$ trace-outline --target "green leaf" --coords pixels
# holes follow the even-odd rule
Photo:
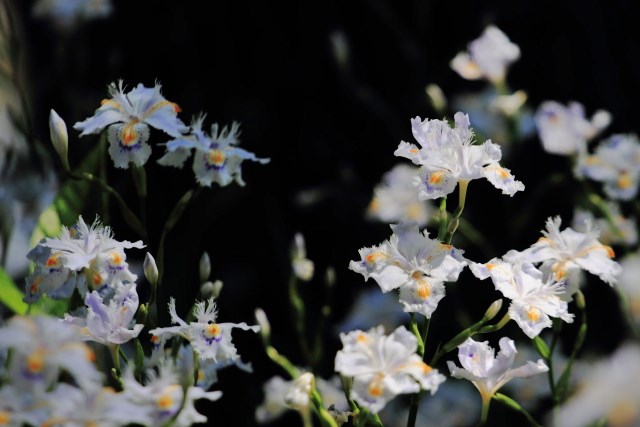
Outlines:
[[[24,295],[18,288],[9,275],[0,266],[0,302],[16,314],[23,315],[27,313],[29,306],[23,300]]]

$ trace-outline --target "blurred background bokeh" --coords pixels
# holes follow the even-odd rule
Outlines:
[[[163,96],[180,105],[184,123],[200,112],[208,114],[205,124],[240,122],[242,147],[272,161],[268,165],[244,164],[245,188],[234,185],[205,189],[167,239],[167,269],[160,299],[162,308],[172,295],[183,313],[199,295],[198,260],[204,250],[212,257],[212,278],[225,282],[219,301],[220,321],[253,323],[253,309],[262,306],[271,320],[275,346],[295,362],[302,363],[289,310],[287,284],[291,272],[289,253],[295,232],[304,234],[308,257],[315,262],[315,277],[301,288],[313,326],[323,305],[331,306],[330,324],[323,329],[324,360],[318,371],[328,378],[333,370],[333,356],[339,348],[338,328],[361,293],[378,287],[348,269],[349,260],[358,258],[357,249],[379,243],[390,236],[389,226],[367,220],[365,215],[374,187],[388,170],[402,161],[392,154],[401,140],[412,142],[410,117],[442,118],[433,108],[425,91],[428,84],[438,83],[449,101],[451,115],[464,100],[460,96],[476,96],[487,83],[465,81],[450,68],[449,61],[491,23],[499,27],[521,50],[521,58],[509,69],[508,86],[526,91],[532,111],[544,100],[580,101],[590,116],[597,108],[610,111],[614,120],[604,134],[636,132],[640,108],[640,3],[631,0],[597,1],[392,1],[388,0],[292,2],[113,0],[109,14],[97,18],[62,21],[48,13],[34,14],[35,1],[1,0],[11,10],[3,19],[3,37],[11,30],[11,44],[3,46],[1,97],[6,109],[1,111],[0,186],[3,228],[12,231],[22,226],[26,232],[66,178],[49,142],[48,113],[52,107],[68,123],[70,164],[79,164],[99,139],[94,136],[79,138],[71,124],[91,116],[107,93],[106,85],[122,78],[127,88],[161,82]],[[509,199],[486,182],[471,183],[464,217],[483,233],[490,244],[480,247],[462,238],[453,241],[472,259],[483,262],[510,249],[523,249],[536,241],[547,217],[560,214],[568,226],[577,200],[584,197],[566,158],[544,153],[531,123],[531,132],[519,141],[492,140],[503,146],[504,163],[527,188]],[[218,387],[225,395],[207,410],[212,425],[254,426],[254,408],[262,401],[262,382],[280,371],[265,357],[258,337],[238,333],[235,341],[243,360],[253,363],[254,375],[231,368],[221,372]],[[154,250],[161,228],[177,200],[195,184],[192,171],[162,168],[155,164],[163,150],[156,147],[148,168],[150,248]],[[592,318],[606,315],[607,321],[590,324],[586,352],[605,353],[616,347],[627,333],[613,291],[600,284],[585,289]],[[463,312],[475,320],[498,295],[488,283],[481,283],[466,271],[441,304],[442,312]],[[109,181],[135,206],[135,191],[130,173],[108,166]],[[17,243],[13,254],[4,252],[5,268],[19,278],[27,245]],[[108,217],[120,241],[137,239],[113,205]],[[460,330],[435,317],[433,343]],[[92,220],[100,205],[87,196],[83,216]],[[335,269],[335,284],[329,292],[324,279],[327,268]],[[290,413],[272,425],[292,425],[299,420]],[[166,142],[166,135],[152,131],[151,145]],[[131,263],[142,262],[144,251],[130,252]],[[24,111],[20,126],[11,121],[15,111]],[[575,331],[566,327],[569,346]],[[167,326],[169,317],[164,311],[159,317]]]

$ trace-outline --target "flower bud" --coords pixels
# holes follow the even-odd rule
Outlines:
[[[501,308],[503,303],[503,299],[499,299],[495,301],[494,301],[486,311],[482,320],[486,322],[494,318],[499,312]]]
[[[442,114],[446,111],[447,107],[447,100],[441,88],[437,85],[432,83],[426,86],[425,91],[428,98],[433,108],[437,113]]]
[[[154,258],[151,254],[147,252],[143,265],[145,277],[154,288],[157,284],[158,278],[158,269]]]
[[[68,159],[68,134],[66,125],[63,119],[51,108],[49,118],[50,138],[55,150],[59,156],[66,171],[70,170]]]
[[[147,304],[142,303],[139,307],[137,311],[136,318],[136,323],[139,324],[145,324],[147,318],[148,312]]]
[[[223,286],[223,282],[219,280],[214,281],[216,282],[207,281],[201,285],[200,290],[201,297],[205,299],[213,298],[217,299],[219,297],[221,290]]]
[[[300,411],[304,411],[308,409],[310,404],[310,396],[313,392],[315,388],[315,377],[310,371],[299,376],[293,383],[286,394],[284,400],[287,406]]]
[[[260,327],[260,333],[265,344],[269,343],[270,337],[270,324],[267,317],[265,312],[260,308],[255,308],[255,317],[257,322]]]
[[[199,267],[200,283],[204,283],[208,280],[210,276],[211,270],[210,258],[206,250],[202,255],[199,262]]]

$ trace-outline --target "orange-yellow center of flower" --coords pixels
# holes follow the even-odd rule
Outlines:
[[[219,150],[210,150],[209,153],[208,160],[209,158],[209,163],[214,165],[216,166],[220,166],[224,163],[225,159],[225,155],[223,151]]]
[[[9,425],[10,420],[11,422],[11,417],[9,413],[5,411],[0,411],[0,425]]]
[[[443,178],[444,174],[444,172],[436,171],[438,172],[433,172],[429,177],[429,182],[432,184],[440,184]]]
[[[42,350],[37,350],[32,353],[27,357],[26,364],[26,368],[30,373],[35,374],[41,372],[44,366],[44,356]]]
[[[633,183],[630,174],[627,172],[622,172],[619,176],[617,182],[618,186],[623,189],[627,189],[631,187]]]
[[[41,284],[42,284],[43,280],[44,280],[42,276],[36,276],[29,286],[29,292],[33,294],[37,293]]]
[[[168,393],[160,396],[157,400],[157,406],[162,410],[166,410],[172,407],[173,405],[173,398]]]
[[[531,307],[526,310],[526,314],[528,319],[533,322],[537,322],[540,318],[540,312],[537,308],[533,307]]]
[[[357,335],[356,341],[360,343],[364,343],[368,341],[369,339],[365,334],[361,333]]]
[[[123,261],[123,257],[122,256],[119,252],[115,251],[113,252],[111,252],[110,256],[111,264],[117,266],[122,265]]]
[[[164,388],[163,393],[156,399],[156,403],[157,407],[161,410],[169,410],[175,406],[174,397],[180,386],[176,384],[172,384]]]
[[[60,263],[59,259],[61,254],[59,253],[55,253],[50,256],[45,263],[45,266],[50,268],[54,267],[58,267]]]
[[[365,256],[365,261],[369,264],[373,264],[387,257],[386,253],[380,252],[373,252]]]
[[[368,394],[374,397],[378,397],[382,396],[383,392],[379,379],[375,379],[375,380],[371,382],[368,388]]]
[[[221,332],[221,327],[217,324],[208,324],[205,330],[205,335],[209,338],[215,338],[219,336]]]
[[[407,151],[411,152],[409,153],[415,154],[419,152],[420,151],[416,148],[414,148]]]
[[[617,402],[613,405],[607,415],[608,425],[612,427],[621,427],[636,426],[640,415],[638,406],[631,399],[625,399]]]
[[[122,131],[122,141],[126,146],[133,145],[137,143],[138,137],[138,133],[135,128],[135,123],[125,125]]]
[[[160,341],[160,337],[155,335],[152,335],[150,339],[150,341],[154,344],[158,344]]]

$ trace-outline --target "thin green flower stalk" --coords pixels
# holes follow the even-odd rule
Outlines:
[[[127,205],[125,201],[117,191],[92,173],[84,172],[77,173],[69,170],[68,174],[71,179],[88,182],[97,185],[100,190],[112,196],[116,201],[125,220],[130,226],[143,240],[148,241],[148,237],[143,223]]]
[[[313,357],[305,336],[305,317],[306,315],[304,302],[300,296],[297,286],[298,282],[295,275],[291,274],[289,281],[289,298],[292,308],[292,320],[295,327],[299,344],[302,351],[305,362],[311,365]]]
[[[441,347],[439,351],[434,356],[429,364],[431,366],[435,366],[441,357],[457,348],[461,344],[469,338],[479,333],[493,332],[500,329],[506,325],[510,319],[507,312],[497,324],[491,326],[490,331],[482,327],[497,315],[502,306],[502,299],[493,302],[486,311],[482,319],[468,328],[462,331]]]
[[[147,215],[146,210],[147,188],[147,178],[146,171],[144,165],[140,166],[132,163],[131,171],[132,177],[134,184],[135,189],[139,199],[139,203],[140,217],[143,224],[146,229],[146,219]]]

